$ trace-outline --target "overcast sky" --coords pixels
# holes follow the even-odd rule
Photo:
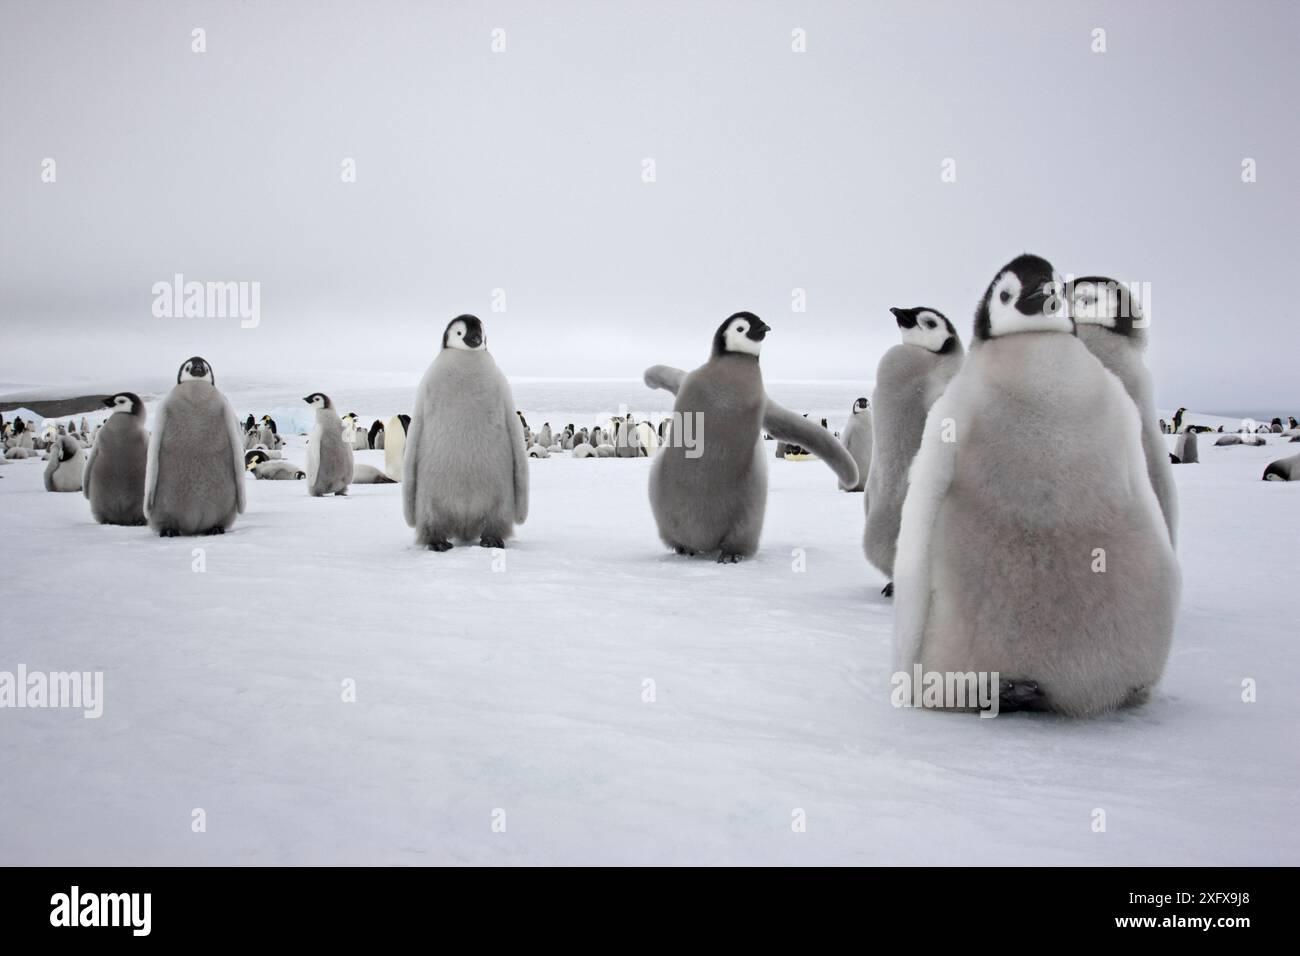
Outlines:
[[[171,376],[184,356],[203,353],[228,375],[329,368],[420,372],[436,351],[445,322],[460,311],[480,314],[499,364],[511,376],[634,376],[651,363],[699,364],[718,322],[737,309],[755,310],[774,327],[762,358],[768,378],[872,378],[880,353],[898,340],[889,306],[930,305],[947,313],[967,339],[976,302],[998,266],[1024,250],[1047,256],[1061,271],[1151,283],[1152,364],[1160,405],[1229,410],[1296,406],[1300,330],[1291,302],[1300,254],[1296,45],[1300,5],[1294,2],[620,3],[0,2],[0,382]],[[235,318],[155,318],[153,285],[179,272],[188,280],[260,282],[260,325],[247,330]],[[1257,182],[1242,183],[1243,159],[1256,160]],[[792,310],[792,289],[806,289],[806,313]],[[194,28],[206,30],[206,53],[192,52]],[[806,53],[792,51],[794,30],[806,30]],[[1093,52],[1095,28],[1105,29],[1105,53]],[[504,289],[505,312],[493,312],[493,289]],[[344,160],[355,160],[356,182],[343,182]],[[947,158],[955,160],[956,182],[941,181]],[[493,29],[504,30],[505,52],[493,52]]]

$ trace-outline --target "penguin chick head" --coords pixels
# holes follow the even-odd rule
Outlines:
[[[199,356],[195,356],[188,359],[181,365],[177,377],[177,384],[186,381],[205,381],[215,386],[215,377],[211,366],[206,360]]]
[[[1125,336],[1130,336],[1147,325],[1138,311],[1128,287],[1116,280],[1104,277],[1089,276],[1075,279],[1069,285],[1068,303],[1071,317],[1077,325],[1096,325]]]
[[[1023,254],[1003,267],[990,284],[976,313],[974,332],[976,339],[981,341],[1016,333],[1031,332],[1063,332],[1074,334],[1075,328],[1065,301],[1064,283],[1048,261],[1032,254]]]
[[[732,314],[717,330],[713,340],[712,355],[716,357],[725,353],[735,353],[756,356],[760,354],[762,343],[771,328],[752,312],[743,311]]]
[[[125,392],[112,395],[103,399],[103,404],[109,408],[113,414],[120,412],[143,418],[144,414],[144,407],[138,395],[134,393]]]
[[[451,320],[444,333],[441,347],[469,351],[486,350],[486,337],[481,320],[472,315],[465,314]]]
[[[317,410],[332,409],[333,407],[332,403],[328,396],[323,393],[317,392],[306,396],[303,400]]]
[[[864,397],[859,397],[854,403],[850,412],[854,415],[858,415],[861,414],[869,409],[869,400]]]
[[[958,348],[958,339],[956,331],[951,322],[938,310],[927,307],[917,307],[912,309],[890,308],[895,318],[904,344],[916,345],[938,354],[947,354]]]
[[[262,450],[251,450],[245,453],[245,464],[246,470],[253,470],[256,466],[269,460],[269,458]]]

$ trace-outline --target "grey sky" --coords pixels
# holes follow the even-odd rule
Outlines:
[[[1159,403],[1207,410],[1294,406],[1299,332],[1287,303],[1298,252],[1300,127],[1295,118],[1300,3],[988,3],[353,3],[1,2],[0,9],[0,381],[50,383],[76,378],[171,374],[184,356],[203,353],[228,374],[326,367],[421,371],[450,316],[468,310],[483,316],[496,358],[509,375],[630,376],[653,362],[699,363],[715,326],[732,310],[754,309],[775,327],[762,359],[769,378],[871,378],[882,350],[898,341],[888,306],[927,304],[947,312],[967,339],[975,303],[997,267],[1025,249],[1047,256],[1062,272],[1099,273],[1152,284],[1152,352]],[[155,319],[153,284],[180,271],[187,279],[261,282],[260,327],[242,330],[237,319]],[[192,28],[206,29],[207,53],[191,53]],[[1257,160],[1258,182],[1240,181],[1244,157]],[[791,312],[793,288],[806,289],[807,313]],[[793,29],[807,31],[807,53],[791,52]],[[57,182],[40,181],[44,158],[56,159]],[[357,182],[341,182],[341,162],[356,159]],[[941,182],[941,162],[956,159],[957,182]],[[642,182],[642,159],[655,159],[657,182]],[[507,312],[492,313],[493,289],[505,289]],[[492,29],[505,30],[506,52],[492,53]],[[1106,53],[1091,52],[1096,27],[1106,29]]]

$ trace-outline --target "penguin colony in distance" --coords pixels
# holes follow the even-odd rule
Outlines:
[[[1046,260],[1023,254],[997,273],[978,307],[971,353],[927,419],[903,510],[896,563],[895,656],[898,669],[949,672],[999,672],[1001,706],[1085,715],[1139,702],[1161,676],[1172,637],[1181,578],[1163,514],[1149,478],[1136,403],[1076,335],[1059,278]]]
[[[708,362],[688,374],[667,366],[654,366],[644,373],[647,386],[664,388],[675,393],[674,421],[702,422],[705,430],[693,451],[671,437],[651,466],[649,490],[651,505],[662,541],[679,554],[719,551],[718,562],[732,564],[756,553],[765,513],[767,480],[762,431],[809,448],[819,454],[845,484],[857,484],[857,467],[845,448],[826,431],[773,403],[765,394],[758,357],[770,327],[751,312],[737,312],[721,324],[715,333]]]
[[[871,399],[873,439],[871,468],[866,481],[864,548],[868,561],[890,579],[882,593],[892,595],[895,556],[902,509],[908,486],[908,476],[930,408],[960,368],[964,354],[957,332],[946,316],[931,307],[891,308],[903,342],[889,349],[880,360]]]
[[[1071,289],[1070,311],[1075,320],[1078,338],[1121,382],[1137,407],[1142,428],[1142,443],[1149,476],[1163,513],[1171,541],[1176,544],[1177,510],[1176,490],[1166,444],[1159,431],[1155,409],[1153,383],[1142,357],[1147,345],[1145,324],[1127,287],[1114,280],[1101,277],[1085,277],[1074,280]]]
[[[314,497],[329,495],[346,495],[352,479],[354,460],[352,445],[343,442],[343,424],[330,398],[322,393],[316,391],[302,400],[315,409],[315,423],[310,434],[307,450],[307,492]]]
[[[228,400],[216,389],[213,371],[203,358],[196,356],[185,361],[178,370],[177,383],[157,408],[148,451],[145,500],[145,513],[150,527],[162,536],[224,533],[244,510],[244,458],[238,422]]]
[[[105,399],[103,403],[113,411],[95,439],[86,464],[83,492],[90,503],[92,516],[98,523],[134,526],[145,524],[144,503],[149,440],[149,434],[145,427],[145,408],[138,394],[123,391]]]
[[[872,419],[869,400],[863,396],[854,402],[841,440],[857,465],[858,481],[855,486],[845,486],[842,481],[839,486],[843,491],[858,492],[864,491],[869,474],[873,442]]]
[[[415,409],[405,441],[402,486],[405,520],[415,529],[417,542],[436,552],[451,549],[454,540],[477,541],[483,547],[502,548],[516,525],[525,522],[528,511],[528,465],[522,424],[508,382],[489,353],[482,321],[468,313],[451,320],[443,335],[441,349],[419,384]]]

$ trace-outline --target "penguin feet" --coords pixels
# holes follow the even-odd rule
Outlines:
[[[439,552],[444,552],[450,550],[453,546],[451,542],[444,539],[440,539],[429,542],[427,546],[428,550]]]
[[[335,496],[346,496],[348,491],[344,490],[343,491],[339,491],[335,492]]]
[[[159,536],[164,538],[181,536],[178,529],[164,528],[159,531]]]
[[[495,549],[504,549],[505,545],[503,539],[499,536],[488,534],[481,535],[480,544],[481,547]]]
[[[695,556],[697,552],[682,546],[675,546],[674,551],[677,555],[690,556]]]
[[[716,563],[725,564],[736,564],[742,562],[744,555],[733,553],[721,552]]]
[[[215,526],[202,533],[206,535],[220,535],[225,533],[225,528],[222,526]]]
[[[893,598],[894,592],[894,583],[890,580],[881,591],[881,595]]]
[[[1050,709],[1047,702],[1046,696],[1037,682],[1030,680],[1011,680],[999,678],[999,686],[1000,710],[1005,712],[1022,711],[1042,711]]]

